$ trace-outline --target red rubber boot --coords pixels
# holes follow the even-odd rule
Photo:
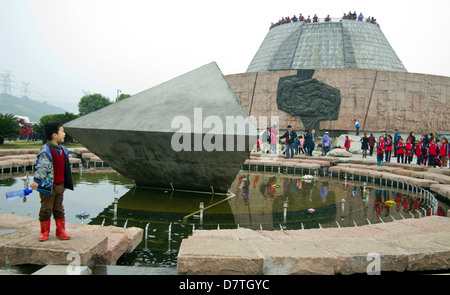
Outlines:
[[[50,220],[46,221],[40,222],[41,232],[40,234],[39,241],[47,241],[49,236],[50,229],[50,225],[51,221]]]
[[[71,237],[66,233],[65,228],[65,218],[58,218],[60,219],[55,219],[56,227],[56,237],[62,240],[69,240]]]

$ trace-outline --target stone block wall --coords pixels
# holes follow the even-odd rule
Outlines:
[[[259,72],[230,75],[225,77],[242,105],[249,115],[255,116],[258,120],[258,116],[266,116],[269,121],[271,116],[278,116],[280,127],[290,125],[297,129],[304,129],[303,124],[299,118],[278,110],[277,103],[277,92],[279,79],[286,76],[296,75],[297,71],[293,70],[291,71]]]
[[[330,121],[321,121],[320,130],[354,131],[354,119],[358,120],[361,125],[360,131],[374,132],[398,130],[407,133],[413,130],[417,134],[434,132],[450,132],[450,119],[448,115],[450,90],[450,77],[402,72],[381,71],[366,69],[317,69],[312,77],[339,90],[341,95],[341,102],[338,119]],[[229,75],[225,77],[246,111],[253,116],[279,116],[280,129],[284,129],[290,124],[296,130],[305,130],[300,118],[279,110],[276,103],[279,78],[291,75],[295,75],[297,70],[283,71],[257,72]]]

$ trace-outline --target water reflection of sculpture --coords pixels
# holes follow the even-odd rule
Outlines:
[[[319,194],[314,190],[318,184],[314,177],[308,177],[308,175],[304,176],[291,178],[292,177],[279,177],[272,175],[256,175],[244,174],[239,176],[238,176],[235,194],[241,196],[246,204],[248,201],[253,195],[250,190],[251,183],[253,182],[251,189],[258,191],[263,198],[269,199],[273,199],[277,197],[286,197],[287,201],[290,197],[295,198],[302,198],[302,196],[306,196],[309,202],[313,202],[313,195],[320,196],[321,203],[326,203],[329,190],[328,186],[328,182],[320,182]]]

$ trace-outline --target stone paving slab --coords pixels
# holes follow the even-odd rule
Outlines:
[[[448,234],[444,233],[429,233],[431,234],[423,235],[393,238],[387,239],[383,241],[384,243],[400,250],[407,258],[406,270],[410,271],[423,270],[439,270],[444,265],[450,266],[450,243]]]
[[[450,218],[431,216],[418,219],[407,219],[384,223],[354,227],[280,231],[253,231],[248,229],[228,230],[197,230],[194,235],[182,241],[178,258],[178,274],[237,274],[246,275],[269,274],[343,274],[366,273],[373,257],[378,256],[381,271],[389,271],[400,272],[450,269]]]
[[[375,171],[377,170],[372,170],[370,166],[365,169],[359,168],[361,169],[342,166],[329,167],[329,171],[335,173],[346,173],[349,175],[367,175],[370,177],[381,178],[396,181],[408,183],[412,184],[419,187],[428,188],[434,184],[438,184],[438,181],[433,180],[429,179],[416,178],[414,177],[397,174],[398,169],[394,173]],[[408,170],[407,173],[405,174],[409,174]]]
[[[372,238],[365,238],[347,237],[349,238],[330,239],[322,240],[315,242],[315,246],[326,250],[333,254],[335,258],[335,273],[346,274],[365,273],[369,264],[367,258],[370,253],[376,253],[380,255],[381,259],[381,269],[384,271],[404,271],[407,264],[407,257],[398,249],[382,242],[384,240],[376,240]]]
[[[437,193],[442,196],[445,197],[450,200],[450,184],[433,184],[430,186],[430,190]]]
[[[349,163],[338,163],[337,165],[329,168],[329,172],[336,173],[343,173],[381,178],[381,177],[385,179],[413,184],[413,185],[429,189],[433,192],[437,193],[443,197],[450,199],[450,176],[448,170],[450,169],[430,168],[426,171],[423,170],[427,167],[419,166],[420,169],[411,170],[411,164],[399,164],[388,166],[382,166],[370,165],[358,163],[359,164]]]
[[[56,238],[54,221],[52,221],[49,240],[45,242],[38,242],[40,230],[39,220],[33,218],[17,216],[12,214],[0,214],[0,228],[4,234],[0,235],[0,265],[37,264],[43,265],[48,264],[58,264],[62,265],[70,263],[66,258],[69,253],[79,253],[82,265],[85,265],[91,261],[98,264],[113,264],[121,256],[125,253],[131,253],[139,244],[142,240],[143,234],[143,230],[135,227],[125,228],[121,228],[112,226],[84,225],[66,223],[66,229],[71,238],[70,240],[62,241]]]
[[[267,275],[329,275],[334,274],[334,266],[335,260],[332,254],[320,247],[318,247],[312,242],[304,240],[299,241],[295,240],[288,241],[282,240],[275,240],[269,241],[259,240],[254,242],[256,248],[263,258],[263,265],[262,274]]]
[[[74,230],[70,232],[71,239],[62,241],[56,238],[54,234],[50,234],[49,240],[45,242],[38,241],[36,231],[32,229],[27,229],[20,231],[28,234],[8,240],[4,245],[5,260],[7,265],[35,264],[39,265],[56,264],[69,264],[73,261],[72,254],[76,255],[80,265],[87,265],[95,256],[100,255],[106,251],[108,243],[108,236],[78,231]]]
[[[252,241],[244,240],[237,240],[233,238],[215,237],[190,237],[182,241],[177,261],[178,269],[178,274],[195,275],[207,274],[216,275],[261,274],[262,260],[253,245]]]
[[[0,156],[16,155],[29,154],[37,154],[39,150],[40,149],[0,149]]]

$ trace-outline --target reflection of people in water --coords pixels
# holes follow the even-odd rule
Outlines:
[[[276,178],[274,177],[269,177],[267,184],[268,185],[261,185],[260,191],[263,195],[265,197],[274,197],[275,192],[275,188],[274,187]]]
[[[363,186],[360,186],[359,188],[359,192],[362,196],[364,194],[364,190]]]
[[[415,197],[413,198],[412,207],[414,211],[418,211],[419,209],[420,203],[420,199],[419,199]]]
[[[379,216],[381,212],[382,208],[383,198],[382,200],[381,190],[377,189],[375,195],[374,205],[374,209],[376,213],[377,216]]]
[[[259,176],[255,176],[253,180],[253,186],[255,189],[259,181]]]
[[[343,189],[346,193],[349,186],[348,182],[347,184],[343,184]]]
[[[403,211],[406,212],[410,209],[410,196],[405,195],[403,196],[402,197],[402,203]]]
[[[388,190],[384,190],[383,208],[383,212],[385,216],[388,216],[390,212],[390,207],[386,202],[390,200],[390,195]]]
[[[393,192],[394,196],[395,194],[394,200],[395,198],[396,210],[399,211],[400,211],[401,206],[402,202],[402,194],[397,192],[398,193]]]
[[[303,180],[299,179],[297,181],[297,186],[299,190],[302,188],[302,181]]]
[[[438,209],[437,215],[440,216],[446,217],[447,215],[446,211],[445,210],[442,206],[441,207],[439,204]]]
[[[249,188],[250,182],[248,178],[248,176],[244,176],[238,179],[238,186],[239,188],[242,192],[243,199],[246,204],[248,202],[249,192]]]
[[[290,179],[286,179],[284,183],[284,193],[288,192],[293,193],[295,194],[298,190],[298,188],[296,184],[296,180],[291,178]]]
[[[323,182],[321,186],[320,187],[320,193],[322,201],[322,203],[325,203],[326,202],[326,198],[328,194],[328,182]]]
[[[377,189],[375,194],[374,209],[376,213],[377,216],[380,216],[382,213],[384,216],[388,216],[390,212],[390,206],[385,202],[389,200],[389,191],[386,190],[382,192],[381,190]]]

